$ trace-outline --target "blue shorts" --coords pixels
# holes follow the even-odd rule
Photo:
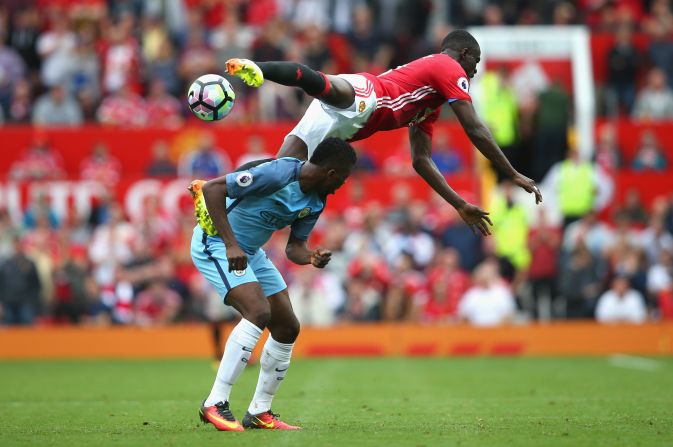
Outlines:
[[[252,255],[248,255],[248,267],[243,271],[229,272],[225,246],[220,236],[208,236],[198,224],[194,230],[191,245],[191,256],[196,267],[215,288],[226,304],[226,296],[230,290],[242,284],[252,282],[258,282],[267,297],[275,294],[287,288],[286,284],[280,273],[261,248]]]

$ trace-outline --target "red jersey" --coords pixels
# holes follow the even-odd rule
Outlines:
[[[372,82],[377,99],[376,109],[369,118],[364,126],[349,140],[354,141],[366,138],[378,131],[395,129],[408,126],[417,125],[431,137],[433,124],[438,118],[441,106],[447,101],[463,100],[472,101],[469,92],[469,80],[464,70],[457,61],[445,54],[440,53],[426,56],[376,76],[368,73],[359,73]]]

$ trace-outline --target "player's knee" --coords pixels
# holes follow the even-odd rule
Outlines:
[[[275,340],[281,343],[294,343],[298,337],[300,330],[300,324],[296,317],[288,321],[285,321],[281,324],[273,328],[272,334]]]
[[[244,315],[244,318],[251,322],[260,328],[265,328],[268,324],[270,320],[271,316],[271,312],[269,306],[260,305],[252,307],[248,310],[247,315]]]

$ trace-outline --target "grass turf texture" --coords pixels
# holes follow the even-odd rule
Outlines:
[[[507,358],[476,358],[468,359],[346,359],[302,360],[294,361],[273,408],[290,423],[299,423],[305,428],[299,432],[249,430],[243,433],[223,433],[198,422],[197,411],[200,401],[208,393],[214,374],[212,364],[204,360],[138,361],[29,361],[0,363],[0,445],[5,447],[18,445],[63,446],[94,445],[144,446],[149,445],[323,446],[425,446],[448,445],[479,446],[630,446],[673,445],[673,359],[656,359],[654,367],[645,370],[617,367],[607,358],[541,359]],[[232,410],[240,419],[247,408],[257,379],[258,367],[248,367],[232,392]]]

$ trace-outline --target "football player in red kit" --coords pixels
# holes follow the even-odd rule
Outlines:
[[[431,141],[434,123],[438,118],[441,106],[448,101],[469,138],[479,151],[516,184],[535,196],[537,204],[543,199],[535,182],[515,170],[496,143],[489,129],[476,114],[469,93],[469,81],[476,73],[481,54],[479,44],[471,34],[464,30],[454,30],[443,39],[440,53],[429,55],[376,76],[368,73],[327,75],[296,62],[254,62],[244,59],[230,59],[226,64],[227,73],[240,78],[249,86],[260,87],[265,79],[284,85],[299,87],[315,98],[298,124],[286,137],[277,156],[289,156],[306,160],[324,138],[335,137],[348,141],[364,139],[379,131],[408,127],[413,167],[433,189],[457,210],[463,220],[474,229],[485,235],[490,234],[488,213],[478,207],[467,202],[450,187],[431,159]]]

